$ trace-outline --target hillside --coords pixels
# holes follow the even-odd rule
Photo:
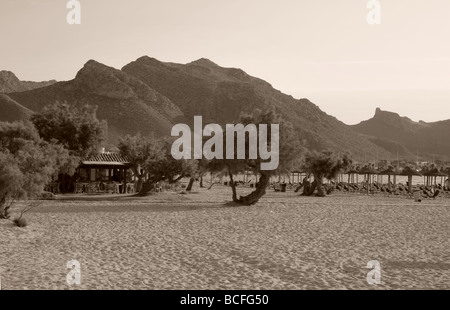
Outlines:
[[[146,135],[152,132],[163,136],[169,136],[172,126],[177,123],[192,123],[194,115],[202,115],[205,123],[235,123],[242,112],[251,112],[257,109],[265,110],[274,108],[293,124],[300,140],[310,149],[318,150],[331,149],[344,153],[349,151],[355,160],[373,160],[377,158],[390,158],[398,152],[402,158],[413,158],[412,148],[404,146],[402,134],[396,140],[386,133],[377,135],[370,130],[364,130],[364,125],[348,126],[323,111],[307,99],[296,99],[275,89],[268,83],[258,78],[250,76],[241,69],[221,67],[208,59],[200,59],[187,64],[166,63],[144,56],[118,70],[92,60],[88,61],[72,81],[60,82],[31,90],[12,92],[1,96],[2,118],[6,120],[22,119],[31,113],[39,111],[47,104],[57,101],[65,101],[79,106],[87,104],[98,105],[98,118],[108,120],[108,137],[110,143],[116,143],[120,135],[141,133]],[[405,130],[415,130],[417,126],[422,127],[423,135],[427,135],[428,124],[416,123],[405,119],[400,123]],[[389,123],[398,124],[396,115],[389,115],[384,119],[391,119]],[[432,127],[445,129],[445,124],[437,124]],[[433,144],[432,139],[428,139],[427,144]],[[439,147],[440,142],[435,142],[435,147]]]
[[[275,89],[267,82],[249,75],[240,69],[221,67],[207,59],[202,59],[186,64],[164,63],[152,58],[145,56],[121,68],[123,71],[141,80],[149,86],[167,97],[181,109],[188,120],[192,120],[194,115],[202,115],[205,122],[215,122],[222,124],[229,122],[236,122],[241,112],[250,112],[257,108],[263,110],[273,107],[293,124],[299,136],[309,148],[318,150],[325,149],[334,149],[344,152],[348,151],[357,159],[371,158],[378,152],[380,157],[384,155],[388,156],[384,148],[373,143],[351,130],[348,126],[322,111],[307,99],[298,100]]]
[[[23,81],[19,80],[15,74],[9,71],[0,71],[0,93],[6,93],[26,91],[35,89],[47,86],[56,83],[55,80],[40,82]]]
[[[108,134],[109,142],[115,143],[120,135],[141,133],[146,134],[152,132],[163,135],[169,133],[175,119],[183,116],[182,112],[168,99],[138,80],[117,69],[112,68],[91,60],[86,63],[73,80],[66,82],[60,82],[41,88],[29,91],[10,93],[8,96],[25,107],[33,111],[40,111],[45,105],[57,101],[65,101],[79,106],[89,104],[98,106],[97,114],[100,119],[108,120]]]
[[[406,117],[402,117],[396,113],[383,111],[377,107],[374,117],[370,119],[353,126],[352,127],[356,132],[370,136],[370,139],[374,141],[379,140],[389,141],[392,143],[397,143],[403,145],[406,150],[415,156],[419,153],[419,158],[427,160],[435,156],[448,160],[450,155],[450,145],[449,141],[450,125],[450,120],[428,123],[422,121],[416,122]]]
[[[5,94],[0,94],[0,121],[7,121],[12,122],[18,120],[26,120],[32,113],[32,111],[24,107],[18,103],[13,100]]]

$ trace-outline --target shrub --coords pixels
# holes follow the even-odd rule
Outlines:
[[[16,217],[13,221],[14,225],[18,227],[25,227],[27,226],[27,222],[21,215],[20,217]]]

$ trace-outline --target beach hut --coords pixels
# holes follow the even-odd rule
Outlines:
[[[447,179],[443,185],[444,185],[445,188],[446,186],[449,191],[450,189],[450,179],[449,181],[450,175],[450,167],[446,167],[448,168],[442,170],[442,173],[445,174],[446,174]]]
[[[358,171],[355,169],[351,169],[347,171],[344,173],[348,175],[348,184],[353,184],[358,183],[358,177],[359,171]],[[356,177],[356,183],[355,180],[355,175]]]
[[[405,167],[402,171],[401,175],[403,176],[407,176],[408,178],[408,192],[411,193],[412,193],[412,177],[415,176],[421,176],[421,173],[418,171],[410,167]]]
[[[439,171],[437,168],[436,178],[439,177],[441,178],[441,183],[439,184],[444,185],[445,180],[444,180],[448,175],[446,171]]]
[[[448,176],[447,172],[445,171],[441,171],[439,172],[441,179],[441,185],[444,186],[445,182],[445,178],[449,177]]]
[[[304,172],[301,172],[300,170],[296,170],[292,172],[291,171],[292,183],[296,184],[300,184],[301,182],[301,177]],[[297,176],[297,182],[295,182],[296,178]]]
[[[91,190],[92,191],[99,191],[98,184],[103,183],[113,183],[116,185],[115,192],[126,193],[127,185],[127,172],[130,171],[131,166],[128,159],[121,156],[120,154],[112,152],[100,152],[92,155],[82,160],[76,172],[77,182],[79,186],[78,189],[83,187]]]
[[[401,175],[402,171],[400,168],[396,167],[392,170],[396,173],[393,176],[393,181],[394,179],[393,183],[395,187],[397,183],[397,176]]]
[[[370,190],[374,181],[374,179],[373,177],[378,174],[378,171],[376,169],[369,167],[363,167],[358,173],[362,175],[366,175],[367,177],[367,192],[368,194]]]
[[[443,178],[447,176],[447,173],[439,170],[438,168],[434,168],[430,170],[427,170],[423,173],[421,172],[427,179],[426,185],[429,186],[436,186],[437,184],[437,178],[440,177],[441,177],[441,184],[443,184]],[[433,183],[433,179],[434,177],[434,181]]]
[[[397,170],[391,167],[388,168],[380,172],[379,171],[379,175],[387,175],[388,177],[388,185],[390,189],[391,180],[391,176],[396,176],[400,174],[400,171]]]
[[[429,180],[428,176],[427,178],[427,174],[429,171],[430,170],[426,167],[425,167],[421,169],[420,172],[423,175],[424,179],[424,185],[427,186],[428,186]]]

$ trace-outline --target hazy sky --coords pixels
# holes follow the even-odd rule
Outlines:
[[[382,25],[369,25],[366,20],[368,0],[137,0],[81,0],[81,25],[67,25],[67,0],[0,0],[0,70],[12,70],[21,80],[71,80],[87,60],[93,59],[118,69],[141,56],[148,55],[163,61],[185,63],[204,57],[226,67],[238,67],[250,74],[265,79],[276,88],[297,98],[308,98],[326,112],[349,124],[372,117],[376,107],[397,112],[415,120],[434,121],[450,118],[450,0],[381,0]]]

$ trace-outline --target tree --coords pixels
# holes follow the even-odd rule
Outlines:
[[[99,121],[96,115],[97,107],[87,105],[80,108],[64,103],[56,102],[56,103],[48,105],[41,112],[31,116],[31,121],[35,126],[40,137],[48,142],[56,141],[56,143],[60,144],[70,151],[71,155],[81,157],[85,157],[96,152],[101,144],[105,141],[107,128],[106,121]]]
[[[208,161],[207,161],[203,159],[199,159],[201,160],[196,160],[197,164],[196,163],[197,168],[191,175],[191,177],[188,184],[186,188],[186,191],[191,191],[196,178],[200,179],[200,188],[203,188],[203,177],[208,171]]]
[[[148,173],[145,168],[147,160],[153,159],[158,160],[162,158],[162,147],[160,142],[156,139],[154,135],[146,137],[142,137],[140,133],[134,136],[128,135],[119,139],[118,147],[120,154],[129,160],[134,175],[138,178],[137,187],[137,192],[141,191],[145,177]]]
[[[316,196],[324,197],[325,195],[323,188],[323,178],[331,179],[335,179],[340,170],[347,168],[352,162],[350,158],[346,154],[341,158],[335,155],[330,151],[325,151],[319,152],[311,151],[305,156],[303,169],[310,173],[314,175],[314,181],[311,186],[303,193],[306,195],[312,195],[316,188],[318,192]]]
[[[105,121],[98,120],[96,114],[96,107],[88,105],[78,108],[67,103],[54,102],[56,103],[48,105],[41,112],[31,116],[31,121],[35,126],[39,135],[43,140],[53,144],[57,144],[68,150],[71,157],[71,161],[79,163],[81,159],[86,157],[96,152],[105,139],[106,135],[107,125]],[[67,173],[64,169],[58,172],[61,183],[62,191],[69,191],[74,180],[73,173]]]
[[[75,169],[67,150],[58,145],[44,141],[39,136],[36,130],[31,123],[14,122],[16,123],[0,122],[0,218],[8,218],[10,206],[18,199],[24,199],[36,197],[43,191],[45,184],[47,184],[55,173],[60,170],[64,170],[70,172]]]
[[[240,123],[245,126],[252,124],[256,125],[258,137],[260,133],[260,125],[267,125],[268,132],[267,135],[267,146],[270,146],[272,142],[271,136],[271,124],[279,124],[279,134],[278,141],[273,141],[278,142],[279,146],[278,156],[279,160],[279,164],[277,168],[272,170],[265,170],[261,169],[261,165],[271,160],[262,159],[259,153],[256,159],[249,159],[250,156],[246,156],[246,159],[236,159],[237,148],[235,148],[235,159],[214,159],[210,161],[209,170],[212,173],[226,170],[230,178],[232,191],[232,198],[234,202],[244,205],[252,205],[257,203],[261,197],[265,195],[271,176],[281,173],[289,172],[293,169],[297,159],[301,156],[302,149],[291,124],[283,119],[272,110],[263,112],[259,110],[255,110],[252,114],[242,114],[240,118]],[[245,171],[250,171],[260,176],[255,191],[246,196],[237,197],[237,193],[234,180],[234,175]],[[245,154],[249,154],[250,148],[257,146],[249,144],[249,139],[246,139],[245,146],[246,150]],[[237,139],[235,135],[235,146]]]
[[[139,134],[134,136],[127,136],[120,139],[118,147],[120,151],[121,155],[125,156],[131,163],[133,172],[138,178],[138,191],[141,196],[146,195],[154,186],[158,182],[166,180],[171,184],[178,182],[181,178],[193,176],[197,168],[197,164],[195,160],[175,160],[171,154],[171,139],[159,139],[152,135],[145,138]]]

